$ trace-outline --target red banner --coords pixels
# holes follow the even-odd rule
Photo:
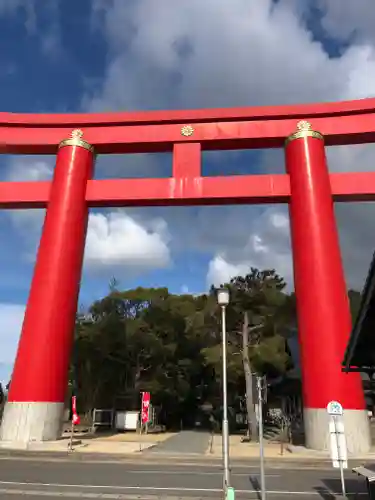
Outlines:
[[[149,418],[150,400],[150,393],[148,392],[143,392],[142,395],[142,403],[141,416],[141,420],[142,424],[145,424],[149,422]]]
[[[78,425],[80,422],[80,418],[77,413],[76,396],[72,396],[72,421],[73,425]]]

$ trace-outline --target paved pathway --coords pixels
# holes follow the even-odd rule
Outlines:
[[[145,454],[152,453],[184,454],[197,454],[204,455],[208,449],[210,436],[210,432],[198,431],[182,431],[151,448],[144,451]]]

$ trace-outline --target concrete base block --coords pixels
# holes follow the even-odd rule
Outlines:
[[[0,440],[5,442],[22,443],[50,441],[54,441],[61,438],[64,403],[38,402],[8,402],[5,407],[0,432]]]
[[[370,427],[369,425],[368,414],[366,410],[344,410],[344,423],[348,454],[357,455],[368,453],[371,447]],[[306,447],[314,450],[329,451],[329,416],[326,409],[308,409],[304,408],[304,420],[306,443]]]

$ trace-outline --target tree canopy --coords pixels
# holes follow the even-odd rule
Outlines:
[[[170,294],[167,288],[139,288],[123,291],[119,290],[114,279],[106,297],[96,301],[85,311],[81,311],[77,316],[73,354],[70,372],[70,386],[77,396],[80,412],[87,412],[96,408],[139,409],[140,392],[149,391],[152,395],[152,402],[160,408],[160,419],[166,426],[193,425],[201,405],[208,405],[219,411],[221,407],[221,320],[214,287],[207,295]],[[286,293],[284,279],[273,270],[250,269],[248,275],[235,277],[227,285],[231,299],[227,308],[229,404],[234,408],[243,407],[247,396],[248,415],[254,405],[249,385],[251,373],[266,375],[270,380],[282,377],[293,364],[285,344],[290,329],[296,322],[295,297]]]

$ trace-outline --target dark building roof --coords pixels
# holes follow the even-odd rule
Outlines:
[[[362,298],[360,308],[350,337],[342,364],[344,371],[375,372],[375,253],[374,253],[370,267],[362,294]]]

